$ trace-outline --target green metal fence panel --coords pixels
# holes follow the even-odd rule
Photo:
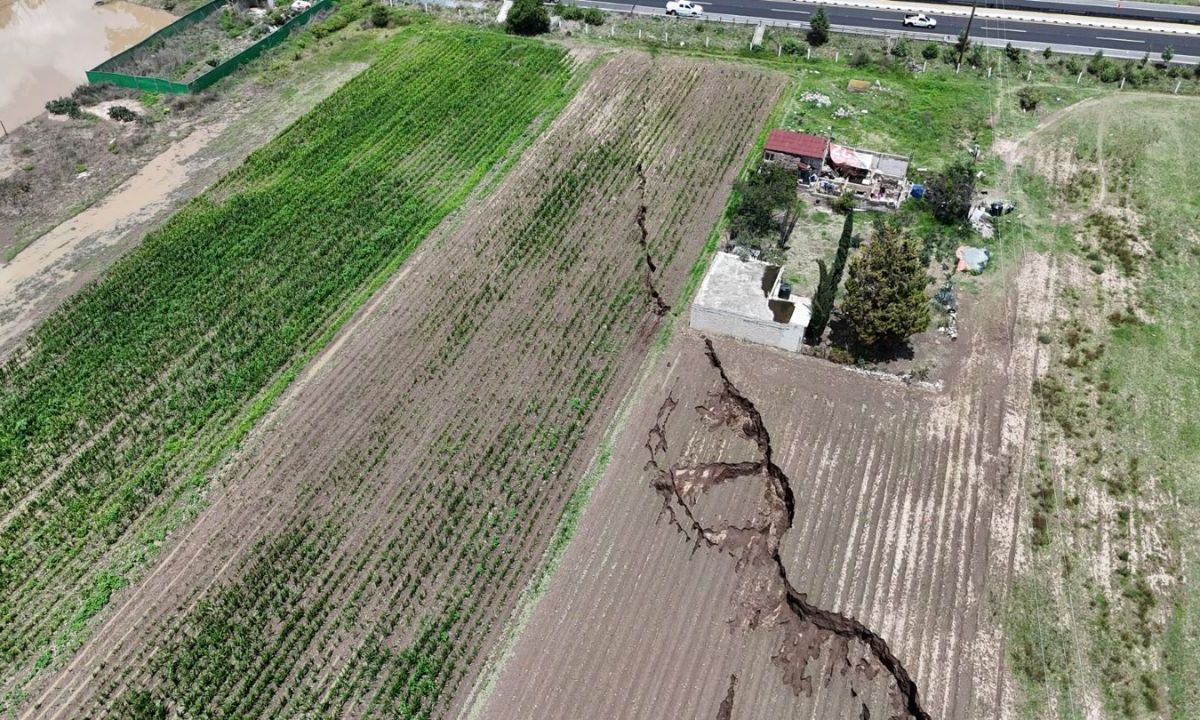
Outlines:
[[[197,92],[205,89],[230,74],[242,65],[256,58],[267,50],[283,42],[294,29],[301,27],[317,15],[331,7],[334,0],[322,0],[308,9],[287,21],[277,29],[259,41],[195,79],[188,86],[192,92]]]
[[[171,36],[201,21],[218,10],[222,6],[229,0],[213,0],[157,31],[142,41],[122,52],[109,58],[93,69],[97,71],[113,71],[126,59],[135,53]]]
[[[267,50],[281,43],[297,28],[307,23],[316,16],[332,7],[334,0],[322,0],[289,20],[259,41],[186,84],[154,77],[128,75],[117,71],[122,63],[140,51],[150,49],[153,44],[162,42],[182,30],[203,20],[226,4],[229,0],[213,0],[155,33],[136,45],[110,58],[86,73],[87,80],[93,84],[109,83],[119,86],[151,92],[179,94],[203,90],[230,74],[242,65],[256,58]]]

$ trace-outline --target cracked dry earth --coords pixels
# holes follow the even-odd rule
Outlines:
[[[1022,530],[1022,481],[1031,380],[1043,369],[1035,334],[1050,314],[1057,273],[1046,257],[1030,254],[978,298],[964,298],[964,327],[940,391],[904,385],[813,359],[679,330],[645,381],[562,564],[500,672],[481,716],[502,720],[612,716],[627,718],[877,718],[1007,718],[1014,714],[999,621]]]

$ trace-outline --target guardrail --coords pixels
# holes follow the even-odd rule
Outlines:
[[[293,30],[307,23],[318,14],[331,8],[336,0],[321,0],[289,20],[253,44],[187,83],[150,76],[131,75],[119,72],[118,68],[136,52],[149,48],[155,44],[168,42],[170,37],[202,21],[228,3],[228,0],[213,0],[158,31],[132,47],[106,60],[85,73],[90,84],[109,84],[151,92],[179,94],[201,91],[232,73],[240,66],[256,58],[267,50],[283,42]]]

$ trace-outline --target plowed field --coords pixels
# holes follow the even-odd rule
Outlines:
[[[643,718],[985,718],[1002,716],[1010,702],[998,621],[1017,547],[1031,383],[1040,361],[1035,329],[1047,320],[1056,276],[1045,257],[1029,254],[1009,276],[1011,290],[969,299],[963,317],[983,319],[964,331],[943,387],[906,384],[808,358],[683,331],[669,345],[617,439],[612,459],[547,590],[490,689],[479,694],[463,716],[503,720],[602,717]]]
[[[727,193],[782,86],[782,78],[753,68],[625,54],[601,63],[569,106],[490,195],[443,224],[307,371],[265,428],[223,473],[209,505],[187,532],[170,540],[162,559],[146,578],[117,596],[116,607],[67,667],[26,704],[25,717],[272,717],[426,717],[443,715],[477,667],[526,580],[613,411],[722,210]]]

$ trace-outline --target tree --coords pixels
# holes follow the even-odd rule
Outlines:
[[[1013,46],[1011,42],[1008,42],[1004,50],[1006,57],[1014,64],[1020,64],[1022,59],[1022,53],[1020,49]]]
[[[929,42],[922,48],[921,55],[926,60],[933,60],[937,58],[940,52],[940,49],[937,43],[933,42]]]
[[[807,34],[807,39],[810,45],[815,47],[823,45],[828,42],[831,25],[824,7],[820,5],[813,15],[810,21],[810,28]]]
[[[535,35],[547,32],[550,24],[548,12],[540,0],[515,0],[506,19],[506,31],[512,34],[527,35]]]
[[[1053,51],[1051,47],[1047,46],[1042,53],[1045,60],[1050,60],[1053,55]]]
[[[1161,52],[1161,58],[1163,62],[1169,64],[1174,56],[1174,52],[1173,47],[1168,45]]]
[[[1028,86],[1023,86],[1018,90],[1017,95],[1018,102],[1021,109],[1027,112],[1035,110],[1042,99],[1040,91],[1035,88]]]
[[[734,239],[779,234],[781,247],[786,243],[786,238],[798,218],[799,209],[796,194],[797,177],[794,172],[779,163],[763,163],[756,172],[745,181],[737,184],[736,189],[740,199],[731,221],[730,232]],[[782,219],[776,217],[780,212],[784,213]]]
[[[831,204],[831,210],[835,213],[841,215],[850,215],[856,208],[857,204],[854,196],[852,192],[847,191],[843,193],[835,200]]]
[[[390,21],[390,15],[389,8],[382,4],[377,4],[371,9],[370,20],[373,27],[380,28],[387,27]]]
[[[929,302],[924,292],[929,280],[916,243],[903,235],[893,226],[885,225],[850,263],[842,311],[859,342],[872,350],[898,343],[927,328],[930,320]]]
[[[966,160],[960,160],[948,166],[940,173],[933,176],[926,185],[926,198],[936,219],[945,224],[952,224],[966,220],[973,200],[975,176],[971,163]]]
[[[823,260],[818,259],[819,283],[812,301],[812,311],[809,324],[806,330],[806,341],[814,345],[819,343],[827,326],[836,298],[837,289],[840,284],[849,252],[853,243],[853,212],[846,213],[842,232],[832,268],[828,270]]]

